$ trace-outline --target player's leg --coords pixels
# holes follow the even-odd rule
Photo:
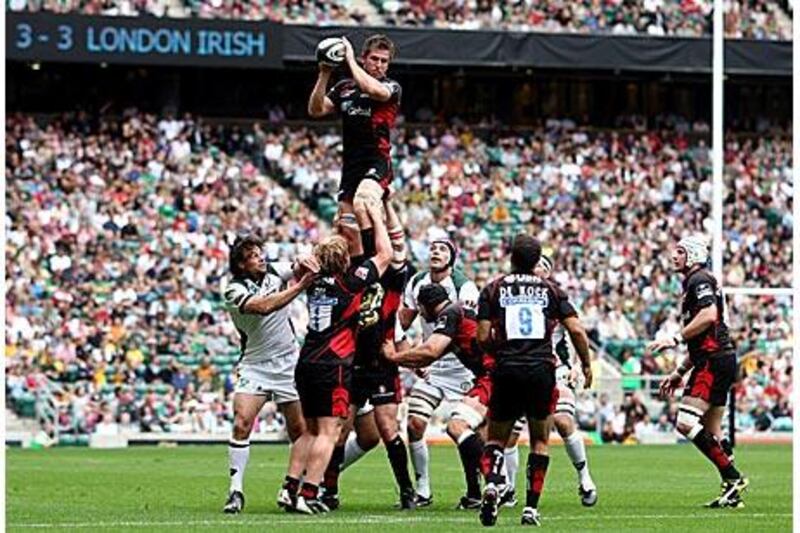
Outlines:
[[[527,463],[526,488],[526,502],[522,517],[522,525],[540,525],[540,518],[538,510],[538,504],[542,492],[549,463],[549,452],[548,445],[549,435],[553,425],[553,417],[549,416],[544,419],[540,419],[536,416],[528,419],[528,424],[530,436],[530,451]]]
[[[236,392],[234,396],[234,422],[228,451],[230,479],[229,496],[223,510],[227,513],[237,513],[242,511],[244,506],[243,483],[244,475],[249,458],[250,445],[249,438],[256,418],[268,398],[263,394],[259,395],[242,392]]]
[[[529,370],[526,390],[530,399],[526,404],[525,413],[527,417],[530,436],[530,451],[527,463],[526,490],[526,504],[522,514],[521,523],[526,525],[540,526],[540,518],[538,508],[539,499],[542,493],[549,464],[549,454],[548,443],[553,424],[553,417],[559,397],[559,391],[556,385],[555,372],[544,368],[534,369]]]
[[[376,405],[372,417],[377,427],[380,438],[384,443],[391,468],[400,492],[400,499],[401,509],[414,509],[416,505],[416,497],[408,466],[408,453],[405,443],[399,433],[399,426],[397,418],[398,410],[398,403],[393,402]]]
[[[729,440],[722,430],[722,421],[727,409],[722,406],[713,406],[712,404],[701,419],[701,422],[708,431],[717,438],[721,446],[732,462],[734,462],[734,454],[733,449]]]
[[[729,354],[711,358],[702,366],[694,368],[685,389],[679,408],[676,429],[696,446],[718,469],[722,482],[722,488],[720,496],[706,505],[713,507],[738,506],[741,494],[750,483],[736,468],[714,433],[719,434],[720,430],[717,424],[721,419],[728,393],[735,377],[736,368],[735,355]],[[717,408],[712,414],[707,415],[712,407]],[[704,418],[710,429],[703,425]]]
[[[343,422],[342,427],[327,466],[324,473],[322,486],[323,492],[321,499],[330,510],[336,510],[339,506],[339,476],[342,469],[342,464],[344,457],[344,450],[348,435],[352,430],[356,409],[354,405],[351,405],[348,416]]]
[[[487,441],[481,459],[481,471],[484,477],[485,483],[481,501],[480,514],[480,521],[485,526],[495,525],[499,511],[500,501],[506,481],[504,459],[504,447],[509,438],[513,428],[515,416],[511,416],[495,409],[496,403],[493,397],[491,411],[493,417],[498,415],[499,419],[489,418],[487,430]],[[496,388],[493,396],[497,395]]]
[[[501,505],[505,507],[515,507],[518,502],[516,496],[516,479],[519,468],[519,451],[517,443],[520,435],[524,428],[525,420],[523,416],[515,421],[511,434],[504,450],[504,460],[506,472],[506,488],[501,497]]]
[[[434,411],[442,401],[444,394],[439,388],[434,387],[425,381],[418,381],[414,386],[409,394],[409,405],[407,427],[411,460],[414,468],[417,485],[417,506],[421,507],[430,505],[432,501],[429,473],[429,451],[424,438],[428,422]]]
[[[300,490],[301,478],[305,470],[309,453],[318,431],[317,418],[309,418],[305,420],[304,432],[290,445],[290,452],[289,465],[286,476],[278,495],[277,502],[279,506],[288,510],[295,510],[298,495]]]
[[[476,430],[484,422],[487,411],[488,395],[488,389],[483,404],[477,396],[480,392],[474,389],[480,386],[477,383],[475,388],[469,392],[456,407],[447,426],[448,434],[457,446],[464,473],[467,492],[460,501],[456,509],[476,509],[480,507],[480,464],[483,451],[483,441]]]
[[[569,387],[559,384],[558,388],[559,396],[554,417],[554,424],[565,445],[565,450],[577,473],[579,484],[578,490],[583,506],[593,506],[597,500],[597,492],[596,487],[590,475],[587,456],[582,434],[577,429],[577,425],[575,421],[575,394]]]
[[[356,414],[354,426],[356,431],[349,433],[346,440],[342,466],[342,470],[346,469],[378,445],[380,438],[373,414],[375,408],[368,402],[359,408]]]
[[[324,513],[329,510],[319,498],[319,488],[323,479],[324,473],[329,461],[345,418],[336,416],[324,416],[316,419],[316,434],[309,450],[305,476],[297,501],[296,510],[308,514]]]

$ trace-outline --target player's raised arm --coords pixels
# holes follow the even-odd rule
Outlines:
[[[319,68],[319,73],[315,85],[309,98],[308,107],[308,113],[313,118],[318,118],[332,113],[335,109],[335,103],[326,95],[327,85],[332,71],[332,67],[320,63]]]
[[[347,38],[342,37],[345,47],[345,60],[351,72],[353,79],[362,91],[366,93],[375,100],[383,102],[389,101],[394,96],[399,94],[399,86],[379,80],[375,75],[381,76],[385,74],[393,55],[393,50],[388,50],[377,48],[367,48],[362,55],[362,59],[372,72],[368,72],[357,61],[352,45]]]

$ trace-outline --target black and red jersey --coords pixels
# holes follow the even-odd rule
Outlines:
[[[343,128],[343,174],[349,174],[352,167],[362,168],[370,165],[377,160],[386,162],[390,160],[391,141],[390,134],[400,108],[401,88],[396,81],[386,78],[379,81],[391,91],[391,97],[387,102],[381,102],[373,99],[361,90],[353,79],[347,78],[336,83],[327,94],[342,116]]]
[[[379,281],[369,286],[365,291],[361,301],[359,324],[357,335],[357,346],[354,364],[360,367],[396,366],[389,363],[382,357],[381,352],[382,345],[385,340],[394,340],[396,315],[399,308],[404,287],[407,280],[414,272],[413,267],[407,264],[399,269],[389,267]]]
[[[734,350],[734,345],[730,336],[728,327],[724,321],[724,299],[721,291],[714,276],[705,269],[698,269],[687,276],[683,283],[682,319],[684,326],[691,322],[694,318],[703,308],[714,305],[716,309],[716,321],[699,335],[687,340],[690,358],[696,364],[701,363],[710,355]]]
[[[458,357],[459,361],[477,377],[483,376],[494,369],[494,358],[482,350],[477,341],[477,320],[475,312],[466,308],[461,303],[457,302],[448,304],[438,315],[432,334],[440,334],[451,338],[451,343],[444,353],[452,352]]]
[[[478,320],[491,320],[493,349],[497,367],[514,366],[529,366],[545,363],[555,365],[556,361],[553,354],[552,341],[553,333],[558,323],[569,317],[578,315],[564,292],[554,283],[531,274],[505,274],[493,279],[482,291],[479,299]]]
[[[365,289],[379,280],[377,268],[372,260],[368,259],[350,267],[343,276],[328,276],[318,278],[306,291],[309,316],[308,332],[300,354],[299,362],[331,365],[351,365],[356,349],[356,334],[362,298]]]

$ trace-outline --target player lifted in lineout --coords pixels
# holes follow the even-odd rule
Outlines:
[[[381,205],[392,179],[391,148],[390,136],[400,106],[401,88],[397,82],[387,77],[388,68],[396,52],[394,44],[386,35],[376,34],[367,38],[363,44],[359,64],[349,40],[343,38],[344,60],[351,74],[327,90],[334,66],[320,62],[318,76],[308,102],[309,116],[316,118],[339,112],[342,118],[343,165],[338,197],[340,214],[355,212],[365,243],[372,242],[372,224],[366,210],[367,205]]]
[[[241,338],[241,355],[236,368],[236,382],[234,392],[234,423],[229,449],[230,489],[224,512],[239,513],[244,509],[243,479],[249,456],[250,444],[249,440],[254,421],[267,400],[274,400],[287,420],[287,431],[294,448],[300,450],[308,446],[308,439],[302,437],[305,427],[294,382],[294,369],[298,359],[298,346],[289,315],[288,304],[310,285],[319,269],[317,261],[311,256],[300,257],[294,267],[284,262],[266,263],[262,241],[253,235],[236,238],[230,249],[229,266],[232,278],[223,288],[223,301]],[[299,282],[287,287],[287,282],[299,275]]]
[[[503,448],[508,441],[516,420],[523,415],[528,419],[532,451],[528,457],[526,503],[521,520],[523,525],[540,525],[538,505],[549,463],[548,441],[558,396],[555,374],[556,363],[552,345],[553,330],[559,322],[566,328],[579,356],[586,385],[590,387],[592,380],[589,353],[588,338],[574,308],[563,291],[554,284],[533,274],[541,255],[541,244],[530,235],[520,234],[513,240],[511,256],[512,273],[498,276],[482,290],[479,302],[478,319],[478,340],[483,348],[494,355],[496,363],[492,375],[492,392],[486,445],[481,466],[486,481],[480,513],[481,524],[488,526],[496,524],[501,494],[506,483]]]
[[[716,279],[705,267],[709,257],[707,243],[703,236],[692,236],[681,239],[673,250],[671,258],[673,269],[684,275],[681,313],[684,326],[676,337],[656,340],[647,345],[652,354],[686,343],[689,354],[682,364],[662,382],[660,389],[662,396],[667,397],[683,383],[684,376],[691,370],[691,374],[685,386],[679,407],[676,426],[678,431],[693,443],[717,468],[722,479],[721,494],[705,505],[709,507],[727,507],[736,508],[744,506],[741,495],[750,482],[734,466],[732,449],[729,443],[722,438],[721,421],[725,411],[726,399],[735,379],[737,367],[735,351],[724,316],[724,299]]]

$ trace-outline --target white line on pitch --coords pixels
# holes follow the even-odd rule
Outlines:
[[[132,527],[187,526],[212,527],[222,525],[245,527],[263,527],[268,524],[328,524],[332,525],[343,524],[377,524],[418,522],[422,523],[431,522],[468,523],[476,522],[475,518],[432,515],[428,517],[393,517],[378,515],[368,515],[350,518],[320,517],[315,518],[299,516],[292,518],[271,518],[275,515],[258,515],[259,521],[243,521],[233,518],[229,520],[167,521],[153,521],[86,522],[78,523],[8,523],[7,528],[85,528],[90,527],[101,528]],[[676,515],[662,514],[640,515],[593,515],[591,520],[622,520],[639,519],[648,520],[671,519],[715,519],[785,517],[791,517],[793,513],[716,513],[711,512],[700,514],[684,514]],[[545,516],[542,521],[569,521],[586,520],[587,516]]]

